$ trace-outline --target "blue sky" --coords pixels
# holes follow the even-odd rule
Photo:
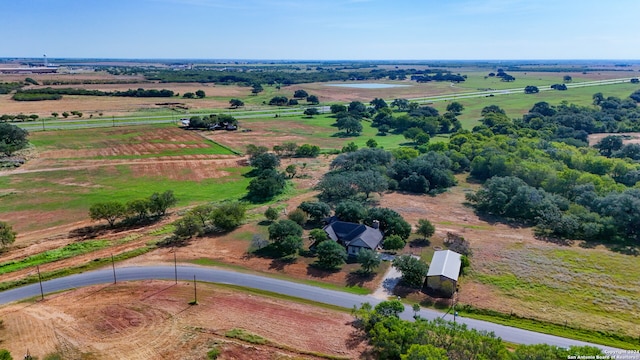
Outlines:
[[[0,38],[0,57],[34,57],[111,58],[271,59],[318,60],[330,59],[413,60],[468,59],[640,59],[640,38],[638,34],[639,0],[324,0],[307,1],[273,0],[3,0],[0,11],[4,31]]]

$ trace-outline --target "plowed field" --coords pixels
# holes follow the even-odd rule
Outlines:
[[[172,282],[151,281],[94,286],[48,296],[44,301],[14,304],[0,309],[0,316],[4,321],[4,328],[0,332],[3,347],[9,349],[16,359],[28,350],[31,355],[41,358],[50,353],[57,353],[66,359],[203,359],[210,348],[216,347],[222,351],[221,359],[256,359],[295,358],[316,359],[311,353],[331,355],[349,359],[358,358],[367,347],[353,336],[352,317],[348,314],[203,284],[198,285],[198,306],[187,305],[193,298],[193,285],[182,281],[176,285]],[[269,340],[265,346],[225,337],[225,333],[232,329],[241,329]]]

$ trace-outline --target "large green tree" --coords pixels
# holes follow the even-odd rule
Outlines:
[[[385,236],[398,235],[405,241],[411,234],[411,225],[405,221],[399,213],[391,209],[378,207],[375,207],[368,210],[368,213],[365,222],[367,225],[372,226],[375,220],[379,221],[380,227],[385,234]]]
[[[269,240],[275,243],[281,242],[283,240],[288,236],[292,236],[301,237],[303,232],[303,228],[292,220],[285,219],[272,223],[268,228]]]
[[[219,206],[212,212],[211,217],[213,223],[215,227],[223,231],[229,231],[234,229],[241,225],[246,216],[246,206],[239,202],[228,202],[230,203],[225,203]]]
[[[120,202],[114,201],[108,201],[110,202],[97,203],[92,205],[89,210],[89,215],[92,220],[106,220],[112,228],[116,221],[126,215],[126,209],[125,205]]]
[[[352,116],[347,115],[347,116],[342,117],[337,120],[336,124],[339,130],[345,130],[347,135],[351,135],[358,136],[363,129],[361,122],[356,118]]]
[[[149,198],[149,209],[151,213],[157,216],[164,216],[169,208],[177,203],[177,199],[174,194],[173,190],[168,190],[162,193],[153,193]]]
[[[27,131],[17,126],[11,124],[5,123],[0,123],[0,152],[6,156],[11,156],[14,152],[24,148],[28,143],[27,137],[28,135]]]
[[[371,273],[379,266],[381,262],[381,258],[379,254],[375,251],[368,249],[361,249],[357,255],[357,262],[361,264],[362,271],[366,273]]]
[[[425,239],[427,239],[431,237],[435,232],[435,227],[429,220],[425,219],[419,219],[418,222],[418,226],[416,230],[416,233],[420,235]]]
[[[402,255],[397,257],[393,261],[393,266],[402,273],[402,282],[407,285],[413,287],[422,287],[424,279],[428,271],[428,267],[426,263],[410,255]]]
[[[345,263],[347,258],[347,254],[345,248],[341,245],[334,241],[324,241],[316,246],[316,252],[318,256],[317,265],[323,268],[333,270],[341,267]]]
[[[344,200],[336,205],[335,212],[335,216],[342,221],[357,223],[359,223],[364,220],[367,215],[367,209],[361,202],[353,200]]]
[[[304,201],[297,207],[309,215],[312,221],[317,223],[321,221],[325,218],[329,216],[331,212],[331,208],[327,203],[319,201]]]

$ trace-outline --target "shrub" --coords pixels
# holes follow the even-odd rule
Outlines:
[[[307,215],[306,214],[303,210],[299,209],[295,209],[288,214],[288,218],[293,221],[299,225],[303,225],[305,223],[307,219]]]

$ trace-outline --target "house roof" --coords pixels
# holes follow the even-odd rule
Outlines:
[[[332,240],[341,242],[346,246],[351,246],[364,247],[372,249],[376,249],[382,240],[383,236],[382,231],[361,224],[339,221],[334,221],[324,227],[325,231]]]
[[[432,276],[444,276],[453,280],[457,281],[461,265],[461,254],[448,250],[441,250],[434,253],[427,275],[427,277]]]

